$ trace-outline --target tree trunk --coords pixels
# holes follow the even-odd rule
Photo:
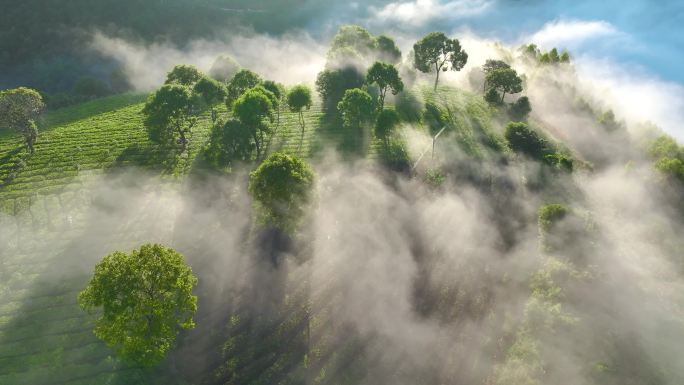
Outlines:
[[[441,64],[435,63],[435,69],[437,73],[437,75],[435,78],[435,91],[437,91],[437,85],[439,82],[439,74],[442,69],[442,65],[443,67],[444,63]]]
[[[254,131],[253,136],[255,142],[256,152],[256,161],[258,162],[260,158],[260,145],[258,135],[256,131]]]
[[[186,151],[187,145],[187,140],[185,134],[185,130],[180,130],[179,133],[182,147],[181,152],[182,153]]]
[[[380,91],[380,106],[379,110],[381,113],[384,109],[384,102],[386,95],[387,89],[385,88]]]
[[[504,98],[506,93],[505,92],[504,90],[502,93],[501,101],[502,105],[504,102]]]

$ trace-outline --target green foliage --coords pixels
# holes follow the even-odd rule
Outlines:
[[[667,135],[660,135],[649,146],[648,151],[649,155],[656,161],[654,166],[656,170],[666,177],[676,181],[684,182],[684,147],[680,146],[675,139]]]
[[[197,283],[197,278],[192,274],[192,270],[184,261],[183,256],[172,249],[156,244],[147,244],[129,253],[115,252],[107,256],[96,266],[94,275],[85,289],[78,296],[80,307],[92,314],[96,309],[98,314],[95,329],[96,336],[115,349],[123,359],[146,366],[153,366],[161,362],[173,346],[180,330],[194,328],[194,323],[192,318],[197,309],[197,297],[192,295],[193,288]]]
[[[311,107],[313,102],[312,99],[312,94],[310,88],[304,85],[297,85],[290,90],[287,95],[287,104],[291,112],[298,113],[299,122],[302,130],[302,136],[305,129],[305,122],[303,114],[303,109],[309,110]]]
[[[431,134],[434,135],[446,125],[448,120],[448,116],[438,105],[433,102],[427,102],[425,105],[425,110],[423,114],[423,121],[430,129]]]
[[[81,77],[76,83],[74,87],[73,92],[77,95],[82,96],[88,98],[94,98],[106,96],[111,93],[109,86],[104,82],[100,80],[93,77],[85,76],[87,77]]]
[[[261,84],[263,88],[270,92],[274,95],[277,102],[274,107],[278,105],[280,100],[284,97],[285,93],[285,87],[281,84],[271,80],[266,80]]]
[[[379,100],[379,108],[381,111],[384,107],[384,103],[387,91],[391,91],[393,95],[395,95],[404,90],[404,85],[399,75],[397,70],[393,65],[379,62],[375,62],[371,68],[368,71],[366,78],[366,82],[369,84],[376,84],[380,91]]]
[[[570,172],[571,173],[574,169],[574,159],[569,156],[565,154],[559,153],[554,153],[552,154],[548,154],[544,156],[544,161],[549,165],[560,171]]]
[[[209,71],[209,75],[214,79],[221,82],[226,82],[233,78],[238,71],[240,71],[240,66],[235,59],[228,55],[222,55],[216,58]]]
[[[438,84],[440,72],[449,70],[460,71],[466,63],[468,58],[467,54],[461,47],[460,42],[456,39],[449,39],[444,33],[438,32],[433,32],[428,34],[420,40],[414,46],[414,64],[415,68],[424,73],[429,73],[434,69],[436,76],[434,88],[436,90]]]
[[[566,51],[564,51],[560,56],[559,61],[562,63],[569,63],[571,60],[570,54]]]
[[[503,69],[510,69],[510,65],[505,62],[501,60],[489,59],[488,58],[482,68],[484,73],[488,74],[496,70]]]
[[[674,158],[684,161],[684,147],[679,146],[676,140],[670,136],[666,135],[660,135],[657,139],[653,141],[648,150],[649,154],[654,158],[661,158],[665,157]]]
[[[374,105],[372,97],[366,92],[361,89],[356,88],[345,91],[343,98],[338,104],[337,108],[341,115],[345,126],[349,128],[359,128],[364,124],[370,122],[373,116],[374,110]]]
[[[439,188],[446,182],[446,177],[444,173],[439,169],[429,169],[426,173],[424,179],[425,183],[429,186],[433,188]]]
[[[256,148],[258,160],[264,151],[263,147],[265,140],[265,135],[271,132],[270,126],[264,120],[273,120],[273,103],[274,95],[262,87],[258,86],[249,90],[237,99],[233,106],[233,115],[243,124],[250,129]]]
[[[550,204],[540,207],[538,215],[538,222],[540,231],[544,233],[548,233],[552,229],[554,225],[562,220],[569,214],[569,210],[566,206],[559,204]]]
[[[400,120],[399,114],[393,110],[382,110],[379,114],[376,121],[375,129],[375,133],[376,137],[386,142],[388,137],[390,136],[396,126],[399,124]]]
[[[204,76],[195,66],[180,64],[182,65],[177,65],[167,74],[167,78],[164,84],[176,84],[191,87]]]
[[[397,64],[401,62],[402,54],[400,50],[396,45],[393,39],[385,35],[381,35],[376,38],[376,43],[377,49],[379,53],[379,59],[382,61],[393,64]]]
[[[401,52],[391,38],[383,35],[375,37],[362,27],[355,25],[344,25],[339,29],[332,42],[331,47],[328,53],[328,68],[338,68],[340,63],[347,64],[353,63],[365,66],[375,61],[383,61],[395,64],[400,62],[401,58]]]
[[[392,135],[385,142],[380,154],[380,158],[385,167],[391,170],[399,172],[407,172],[411,169],[410,159],[405,141],[397,135]]]
[[[570,63],[571,59],[570,55],[566,50],[559,54],[559,53],[557,48],[553,48],[547,52],[543,52],[534,44],[530,44],[524,46],[520,48],[524,56],[528,58],[536,61],[542,64],[549,64]]]
[[[192,128],[196,122],[195,105],[196,99],[189,87],[177,84],[166,84],[150,96],[143,110],[145,117],[145,126],[148,131],[150,139],[155,142],[167,145],[174,143],[177,134],[184,150],[187,143],[186,135]]]
[[[510,107],[510,115],[513,121],[526,121],[529,114],[532,110],[528,97],[524,96],[519,98],[516,102],[512,103]]]
[[[514,69],[508,68],[500,69],[493,70],[486,75],[486,85],[491,89],[496,89],[501,95],[501,103],[503,103],[506,94],[513,94],[522,92],[522,80]]]
[[[496,70],[503,69],[509,69],[510,65],[505,62],[501,60],[487,59],[485,63],[482,67],[482,69],[485,75],[484,88],[483,88],[486,95],[488,89],[491,87],[488,86],[486,77],[492,72]]]
[[[544,155],[552,153],[552,146],[541,136],[534,130],[524,123],[515,123],[511,122],[506,127],[504,135],[508,143],[510,148],[516,152],[524,154],[536,160],[543,160]]]
[[[0,92],[0,128],[13,129],[20,133],[23,137],[30,152],[34,152],[33,146],[38,134],[35,122],[45,107],[41,96],[37,91],[27,88],[21,87]]]
[[[550,61],[554,63],[556,63],[560,62],[560,57],[556,48],[552,48],[549,52]]]
[[[624,129],[624,123],[617,121],[615,116],[612,110],[608,110],[600,115],[598,118],[598,121],[605,130],[609,132],[613,132],[619,130]]]
[[[249,70],[243,69],[236,73],[234,77],[227,83],[227,91],[226,104],[228,109],[231,110],[235,101],[244,93],[248,90],[255,87],[261,83],[262,79],[255,73]]]
[[[315,178],[314,173],[308,164],[296,157],[280,153],[273,153],[254,171],[250,175],[248,191],[259,206],[263,223],[271,225],[286,231],[294,231],[302,219],[306,205],[310,202]]]
[[[347,67],[337,70],[325,70],[318,74],[316,82],[316,87],[317,91],[323,100],[324,105],[326,109],[331,110],[336,109],[338,104],[341,100],[347,90],[362,87],[365,79],[361,73],[354,67]]]
[[[484,99],[489,105],[494,106],[501,106],[503,103],[500,96],[498,91],[494,88],[489,88],[485,94]]]
[[[658,171],[669,177],[674,178],[680,181],[680,182],[684,182],[684,163],[680,159],[674,158],[662,158],[656,162],[655,167]]]
[[[310,109],[312,102],[312,95],[311,90],[308,86],[304,85],[298,85],[289,90],[287,97],[287,104],[290,110],[290,111],[298,113],[305,109]]]
[[[236,161],[246,162],[252,159],[252,155],[255,147],[251,130],[245,125],[237,119],[230,119],[224,124],[219,123],[214,125],[212,129],[209,141],[204,152],[204,156],[208,163],[218,168],[224,167],[232,164]]]
[[[422,98],[411,92],[400,92],[395,99],[395,110],[399,115],[402,120],[409,122],[417,122],[421,120],[423,111],[425,107]]]
[[[212,108],[223,101],[227,95],[226,87],[220,82],[208,77],[204,76],[197,81],[193,88],[194,93],[197,94],[205,105]]]

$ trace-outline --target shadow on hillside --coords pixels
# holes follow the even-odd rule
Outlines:
[[[326,112],[321,117],[317,126],[315,135],[317,140],[311,148],[309,156],[315,157],[325,151],[328,146],[332,146],[346,159],[355,159],[365,157],[368,151],[370,143],[370,129],[352,129],[345,127],[339,114]]]
[[[19,171],[25,166],[25,162],[30,155],[27,151],[22,157],[21,153],[27,148],[22,143],[20,146],[7,152],[4,156],[0,157],[0,188],[10,184],[14,179]]]
[[[164,174],[173,173],[184,159],[177,155],[175,149],[167,149],[161,146],[145,142],[147,143],[133,143],[123,150],[107,170],[109,172],[118,169],[128,167],[139,167],[148,170],[158,171]]]

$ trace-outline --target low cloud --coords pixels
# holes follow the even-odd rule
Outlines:
[[[544,47],[552,47],[557,46],[570,48],[577,47],[586,42],[593,39],[619,36],[620,32],[611,24],[605,21],[565,20],[560,19],[546,23],[541,29],[530,36],[527,40]]]
[[[169,42],[157,43],[141,43],[106,35],[97,31],[93,36],[90,46],[95,51],[120,63],[135,88],[142,91],[149,91],[160,86],[164,81],[167,73],[177,64],[191,64],[206,72],[210,69],[214,61],[218,56],[227,54],[233,56],[243,68],[248,68],[269,79],[288,84],[305,83],[313,84],[316,74],[324,67],[326,47],[313,39],[309,34],[302,32],[291,33],[276,37],[258,34],[243,34],[231,36],[224,40],[194,40],[182,48]]]
[[[486,11],[491,6],[491,1],[487,0],[456,0],[444,2],[437,0],[414,0],[416,1],[399,2],[395,2],[388,4],[381,8],[371,7],[371,13],[377,21],[386,23],[391,22],[395,22],[404,23],[416,27],[422,26],[431,21],[436,19],[455,18],[463,18],[478,15]]]

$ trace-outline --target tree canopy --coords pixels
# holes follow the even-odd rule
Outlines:
[[[364,90],[357,88],[345,91],[344,97],[342,99],[338,104],[338,110],[341,114],[345,126],[352,128],[359,128],[365,123],[370,122],[373,116],[374,108],[373,98]]]
[[[252,159],[253,151],[255,146],[251,130],[238,119],[231,119],[223,124],[215,124],[212,129],[209,141],[205,149],[204,154],[205,158],[209,164],[219,168],[229,165],[236,161],[246,162]]]
[[[501,102],[503,102],[506,94],[513,94],[521,92],[523,91],[522,80],[514,69],[510,68],[505,68],[503,69],[497,69],[488,73],[486,77],[486,84],[491,89],[496,89],[501,95]]]
[[[212,120],[215,122],[217,118],[215,111],[214,106],[222,102],[226,98],[227,94],[225,86],[221,83],[211,78],[204,76],[195,84],[193,90],[195,94],[199,96],[204,106],[208,107],[212,109]]]
[[[460,71],[466,64],[468,57],[467,53],[463,50],[458,39],[449,39],[444,33],[438,32],[433,32],[428,34],[420,40],[414,46],[414,64],[415,68],[424,73],[428,73],[434,70],[436,72],[436,76],[434,88],[436,90],[439,80],[440,72],[449,70]]]
[[[259,85],[262,81],[259,75],[247,69],[243,69],[236,73],[232,79],[227,83],[227,92],[226,103],[229,110],[232,108],[234,102],[246,91]]]
[[[195,102],[196,104],[196,98],[191,89],[185,86],[176,84],[168,84],[163,86],[153,94],[149,98],[143,110],[145,117],[144,124],[148,131],[151,140],[164,144],[172,144],[178,134],[178,141],[182,146],[184,152],[188,142],[186,135],[191,131],[197,120]]]
[[[344,65],[355,64],[363,66],[367,66],[374,61],[382,61],[394,64],[401,62],[401,52],[392,38],[385,35],[374,36],[364,28],[356,25],[344,25],[339,29],[332,42],[331,47],[328,53],[328,58],[327,69],[340,68],[340,64]]]
[[[302,130],[302,138],[304,133],[305,127],[305,122],[303,114],[303,109],[309,110],[312,105],[312,94],[310,88],[304,85],[297,85],[290,90],[287,95],[287,104],[291,112],[298,113],[299,118],[299,122]]]
[[[275,96],[271,93],[262,87],[256,87],[249,90],[237,99],[233,107],[233,114],[240,122],[250,129],[257,153],[257,159],[260,159],[263,149],[266,134],[270,132],[270,127],[264,120],[273,120],[273,104],[272,100]]]
[[[376,121],[375,129],[375,133],[376,137],[382,140],[386,144],[388,143],[387,140],[394,129],[398,125],[400,120],[399,114],[394,110],[387,109],[389,110],[383,110],[380,112]]]
[[[195,66],[182,64],[181,65],[177,65],[167,74],[167,78],[164,84],[177,84],[186,86],[191,87],[197,82],[204,76]]]
[[[32,89],[22,87],[0,92],[0,128],[7,128],[15,130],[22,135],[30,152],[34,153],[34,144],[38,134],[36,124],[36,120],[45,107],[42,97],[38,92]]]
[[[147,366],[152,366],[161,362],[173,346],[180,330],[194,328],[193,317],[197,309],[197,298],[191,294],[198,281],[185,261],[182,255],[170,248],[157,244],[147,244],[129,253],[117,251],[107,256],[96,265],[94,275],[87,286],[78,296],[81,308],[89,312],[98,314],[95,326],[95,335],[117,351],[122,358],[128,361]]]
[[[395,95],[404,90],[404,85],[396,68],[390,64],[379,62],[375,62],[373,66],[368,71],[366,78],[367,83],[377,85],[380,90],[379,101],[379,109],[384,110],[384,103],[387,91],[390,90],[394,96]]]
[[[512,123],[507,124],[504,134],[509,146],[515,151],[526,155],[534,159],[543,160],[543,156],[553,152],[549,143],[534,130],[529,127],[526,123]]]
[[[345,67],[345,68],[334,70],[327,69],[319,73],[316,82],[316,89],[323,100],[324,106],[328,109],[335,109],[347,90],[362,87],[364,83],[364,77],[355,67]]]
[[[301,220],[306,206],[310,201],[315,178],[312,168],[299,158],[281,153],[273,153],[257,169],[250,174],[248,191],[259,205],[263,222],[286,231],[293,231]]]

